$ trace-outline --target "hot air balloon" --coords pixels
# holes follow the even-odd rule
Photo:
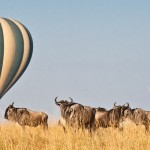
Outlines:
[[[31,59],[33,50],[33,43],[31,35],[27,28],[19,22],[13,19],[1,18],[0,19],[0,100],[6,92],[13,86],[22,75],[26,69]]]

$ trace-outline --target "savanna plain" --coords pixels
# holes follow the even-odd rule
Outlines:
[[[48,131],[45,132],[41,127],[34,128],[30,127],[26,127],[24,131],[17,123],[13,123],[5,122],[0,124],[0,150],[150,150],[150,133],[146,133],[144,127],[142,126],[137,126],[131,123],[125,125],[123,131],[119,131],[118,129],[108,128],[107,129],[99,128],[95,133],[91,135],[86,131],[84,133],[80,131],[76,132],[72,131],[73,130],[68,130],[66,134],[60,126],[58,126],[56,122],[50,122],[49,125]]]

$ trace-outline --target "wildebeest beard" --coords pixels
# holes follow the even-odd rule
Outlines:
[[[69,118],[70,114],[69,108],[71,107],[67,107],[64,105],[60,106],[62,107],[61,112],[62,117],[66,118],[67,120]]]
[[[9,108],[7,108],[5,112],[4,117],[6,119],[8,119],[8,117],[7,113]]]
[[[61,105],[61,113],[62,117],[65,117],[63,118],[68,119],[70,116],[72,111],[71,108],[72,105],[68,106],[64,105]]]

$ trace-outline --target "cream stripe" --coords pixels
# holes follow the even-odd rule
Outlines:
[[[10,71],[13,64],[13,62],[15,55],[15,41],[13,35],[13,30],[12,32],[11,28],[7,22],[8,21],[3,20],[5,19],[0,18],[0,20],[2,27],[4,35],[4,47],[5,51],[4,49],[3,65],[1,75],[0,82],[0,92],[2,92],[4,91],[1,91],[3,88],[8,76]],[[1,94],[3,93],[0,93]]]
[[[30,41],[27,33],[23,26],[18,22],[14,20],[10,19],[12,21],[16,24],[22,33],[23,38],[24,42],[24,49],[22,61],[20,66],[15,76],[5,91],[7,91],[14,83],[18,78],[24,69],[27,63],[30,52]]]

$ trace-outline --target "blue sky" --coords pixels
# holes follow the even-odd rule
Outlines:
[[[27,107],[32,110],[47,112],[51,116],[57,116],[59,113],[59,109],[54,103],[54,99],[57,95],[61,99],[68,99],[68,97],[72,97],[75,101],[85,105],[105,107],[108,109],[112,107],[115,100],[119,104],[130,103],[131,107],[141,107],[144,109],[150,110],[150,38],[150,2],[146,0],[142,1],[136,0],[137,1],[122,0],[106,1],[94,0],[96,1],[83,0],[69,1],[71,0],[59,1],[53,1],[49,0],[41,1],[40,0],[34,1],[21,1],[18,0],[14,1],[2,1],[0,7],[0,13],[1,17],[16,19],[25,25],[31,33],[34,45],[33,56],[29,65],[29,66],[23,75],[18,81],[7,93],[1,100],[0,105],[2,115],[6,107],[14,101],[16,107]]]

